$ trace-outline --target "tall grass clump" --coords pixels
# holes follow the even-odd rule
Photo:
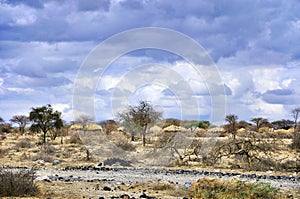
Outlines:
[[[235,180],[228,181],[224,181],[216,179],[203,178],[198,180],[192,187],[190,187],[189,193],[189,197],[196,198],[214,198],[218,199],[229,198],[243,198],[254,199],[259,198],[264,199],[279,198],[278,193],[278,189],[273,187],[268,183],[261,182],[257,182],[253,183]]]
[[[0,196],[3,197],[21,197],[36,196],[39,194],[39,190],[38,186],[34,184],[34,176],[35,172],[32,170],[27,170],[17,171],[7,170],[3,168],[1,169],[0,170]]]

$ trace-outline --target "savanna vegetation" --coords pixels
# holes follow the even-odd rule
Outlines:
[[[167,167],[235,169],[242,171],[255,171],[282,172],[292,175],[300,171],[299,155],[300,147],[300,127],[299,122],[300,108],[296,108],[291,111],[291,120],[285,119],[270,122],[267,118],[259,117],[252,118],[248,121],[240,120],[236,114],[229,114],[225,117],[223,126],[215,126],[208,121],[188,120],[181,120],[174,118],[162,118],[162,113],[158,111],[148,102],[142,101],[136,106],[129,106],[125,111],[120,112],[116,120],[94,121],[92,116],[83,115],[68,123],[62,120],[60,112],[53,109],[51,105],[32,108],[27,115],[15,115],[7,122],[0,116],[0,158],[2,167],[17,167],[21,166],[56,169],[71,165],[85,165],[102,163],[108,158],[115,157],[128,162],[132,165],[143,166],[160,166]],[[205,198],[224,198],[228,197],[237,198],[241,197],[250,198],[278,198],[278,190],[267,184],[257,183],[231,182],[204,179],[200,179],[188,190],[180,190],[186,197]],[[1,169],[0,177],[1,179],[0,196],[15,196],[12,192],[19,196],[34,196],[40,192],[33,180],[33,173],[10,173]],[[13,183],[13,187],[6,184]],[[237,195],[235,190],[240,190]],[[173,190],[170,186],[167,190]],[[27,191],[24,186],[29,187]]]

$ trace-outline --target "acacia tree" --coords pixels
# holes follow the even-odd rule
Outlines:
[[[268,123],[268,120],[264,118],[258,117],[256,118],[252,118],[251,121],[252,122],[256,125],[256,130],[258,133],[259,130],[263,125]]]
[[[0,118],[0,124],[3,124],[5,122],[3,118],[1,116]]]
[[[156,121],[161,117],[162,113],[155,110],[152,105],[151,105],[146,101],[142,101],[136,106],[129,106],[128,109],[118,115],[119,119],[123,124],[128,131],[130,131],[132,137],[132,141],[134,140],[134,136],[138,133],[142,133],[143,146],[145,146],[146,142],[146,135],[147,131],[151,124],[152,124]]]
[[[300,133],[298,131],[298,120],[300,116],[300,107],[298,107],[294,109],[293,108],[292,113],[294,121],[294,132],[293,143],[293,147],[297,149],[300,149]]]
[[[225,120],[226,121],[229,123],[228,126],[228,131],[232,134],[234,139],[236,138],[237,128],[236,129],[237,125],[238,116],[233,114],[228,114],[230,115],[226,115]]]
[[[22,115],[16,115],[14,116],[9,120],[13,123],[15,123],[19,125],[19,130],[21,134],[24,134],[26,125],[29,123],[29,119],[28,116]]]
[[[93,117],[92,117],[88,115],[80,115],[77,119],[76,117],[75,124],[79,124],[81,125],[83,129],[87,129],[87,126],[93,121]]]
[[[48,105],[40,107],[32,108],[32,110],[29,115],[29,119],[32,123],[30,129],[35,132],[39,132],[42,131],[43,133],[43,143],[46,143],[46,133],[52,130],[58,130],[63,127],[63,122],[61,118],[61,112],[55,111],[53,109],[49,103]]]
[[[107,120],[100,123],[101,127],[102,125],[103,130],[107,135],[114,131],[117,131],[118,129],[118,125],[116,121],[112,120]]]
[[[300,107],[296,107],[298,108],[294,108],[292,111],[292,113],[294,121],[294,129],[296,130],[298,126],[298,119],[300,116]]]

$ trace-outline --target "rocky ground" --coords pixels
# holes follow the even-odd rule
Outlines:
[[[180,194],[179,192],[186,189],[199,179],[204,178],[215,178],[223,180],[238,180],[255,182],[260,181],[269,183],[273,186],[279,188],[284,192],[290,192],[290,197],[295,198],[299,197],[297,190],[300,190],[300,177],[295,176],[273,175],[272,173],[264,174],[246,173],[219,171],[210,171],[203,169],[194,170],[176,169],[149,168],[115,167],[81,166],[72,167],[70,166],[63,169],[56,170],[46,169],[40,169],[36,171],[36,182],[41,188],[43,197],[54,198],[178,198],[175,194]],[[29,169],[27,168],[15,168],[12,170]]]
[[[164,163],[170,160],[164,157],[170,157],[168,152],[164,148],[160,149],[159,153],[152,153],[152,145],[148,144],[148,148],[143,148],[140,142],[130,142],[119,136],[114,135],[112,140],[115,145],[101,145],[97,154],[87,154],[88,145],[83,145],[78,139],[71,136],[64,137],[62,145],[60,139],[49,141],[47,145],[38,145],[40,137],[29,135],[7,134],[1,136],[0,145],[0,164],[3,169],[36,169],[35,180],[41,190],[40,198],[131,198],[184,198],[186,189],[200,179],[207,178],[226,180],[237,180],[255,182],[260,181],[269,183],[273,186],[279,188],[284,195],[282,198],[300,198],[300,175],[299,171],[291,170],[279,171],[271,170],[264,172],[252,171],[241,169],[235,169],[225,164],[220,167],[205,167],[200,165],[176,166],[169,167],[169,165]],[[282,140],[283,145],[279,148],[275,157],[278,159],[285,159],[294,163],[299,158],[299,154],[287,147],[291,140]],[[150,162],[151,159],[158,161],[156,157],[160,157],[160,167],[155,167],[144,164],[145,157]],[[107,139],[97,140],[97,143],[105,142],[109,143]],[[101,160],[93,159],[93,155],[99,158],[101,154]],[[88,155],[91,155],[91,159],[87,160]]]

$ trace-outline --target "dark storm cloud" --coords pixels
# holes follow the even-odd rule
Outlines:
[[[170,1],[160,0],[73,0],[26,0],[22,1],[12,0],[5,0],[0,3],[0,91],[2,99],[21,99],[20,89],[29,89],[32,100],[42,97],[41,101],[50,103],[60,95],[64,98],[71,99],[72,88],[71,84],[75,80],[80,64],[89,51],[102,41],[117,33],[133,28],[139,28],[151,26],[157,27],[170,28],[187,35],[204,47],[220,69],[227,82],[212,86],[210,93],[206,88],[199,87],[195,95],[204,96],[216,94],[223,89],[229,99],[228,104],[241,112],[240,115],[249,115],[251,111],[260,109],[260,113],[271,112],[276,109],[276,114],[281,116],[285,106],[299,104],[299,94],[300,32],[300,3],[296,0],[287,1],[283,0],[274,1],[254,0],[237,1],[215,0],[210,1],[202,0],[174,0]],[[140,58],[139,64],[148,63],[143,57],[148,57],[151,62],[167,62],[172,65],[179,61],[176,56],[166,58],[164,53],[149,50],[142,53],[132,53],[130,58],[124,60],[124,65],[136,66],[132,60]],[[118,65],[111,67],[108,73],[112,75],[112,79],[124,71]],[[30,102],[30,97],[26,95],[26,101]],[[107,94],[105,90],[97,94]],[[273,104],[282,106],[273,108]],[[172,94],[165,91],[165,96]]]
[[[290,89],[276,89],[272,90],[269,90],[262,95],[263,100],[269,103],[274,104],[288,104],[286,105],[293,104],[297,104],[297,102],[300,98],[299,96],[296,96],[294,91]]]

